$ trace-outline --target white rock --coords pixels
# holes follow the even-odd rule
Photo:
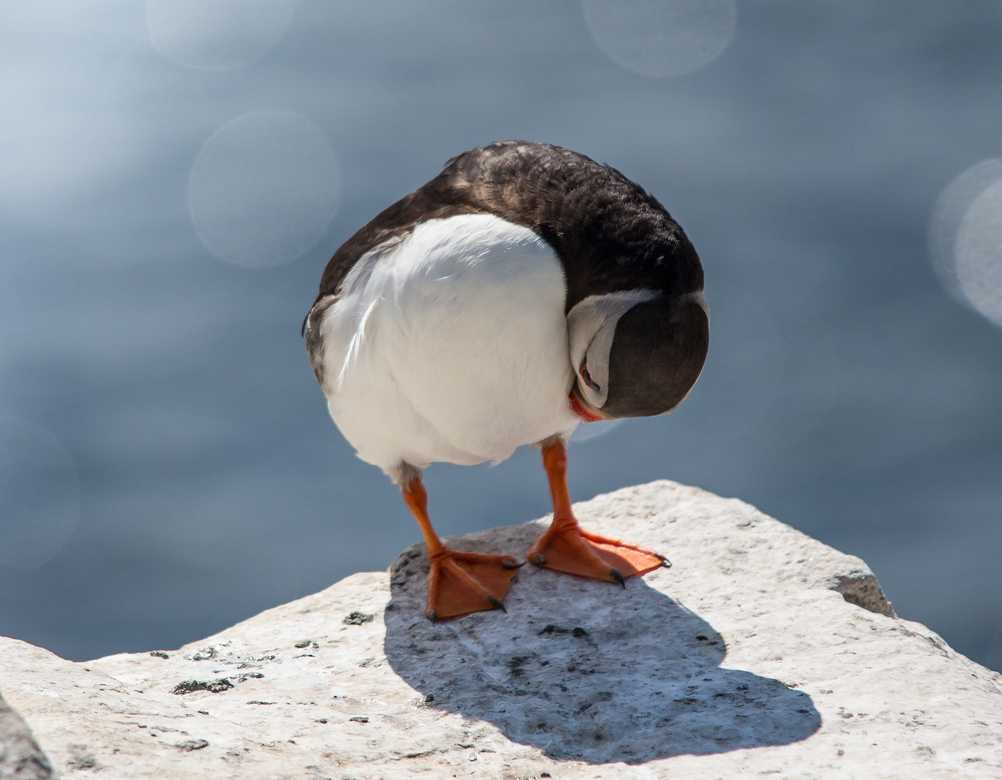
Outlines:
[[[63,777],[195,778],[216,777],[358,778],[432,776],[595,778],[874,777],[915,778],[1002,777],[1002,676],[966,659],[921,624],[896,618],[867,566],[765,516],[747,504],[665,481],[623,490],[576,506],[583,525],[667,553],[675,564],[621,588],[525,567],[507,600],[508,613],[486,613],[433,626],[423,616],[425,560],[418,547],[405,551],[390,572],[356,574],[317,594],[273,609],[206,639],[165,654],[120,654],[77,664],[17,640],[0,639],[0,689],[24,717]],[[462,537],[456,546],[522,554],[542,528],[543,521]]]
[[[11,778],[15,780],[44,780],[53,776],[50,763],[34,739],[25,723],[0,696],[0,780]]]

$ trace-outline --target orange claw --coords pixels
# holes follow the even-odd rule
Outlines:
[[[427,512],[427,495],[419,477],[415,477],[405,485],[402,491],[405,502],[417,521],[422,532],[430,561],[430,569],[427,581],[427,616],[433,620],[453,618],[485,610],[504,609],[503,602],[520,565],[513,557],[501,555],[492,555],[452,550],[443,544],[432,527]]]
[[[548,477],[554,509],[553,521],[548,529],[529,550],[527,557],[531,563],[550,569],[583,577],[625,584],[625,578],[646,573],[670,564],[665,557],[646,549],[588,532],[580,528],[573,514],[566,483],[566,451],[562,441],[558,440],[543,447],[543,463]]]

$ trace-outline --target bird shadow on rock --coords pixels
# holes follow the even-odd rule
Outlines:
[[[720,666],[728,652],[724,640],[708,622],[655,588],[671,586],[671,569],[629,580],[627,589],[524,566],[506,601],[507,612],[480,613],[453,621],[432,623],[424,617],[427,560],[419,546],[406,550],[391,567],[391,598],[385,612],[385,653],[391,667],[406,683],[424,695],[427,706],[493,724],[511,741],[536,747],[552,759],[634,764],[684,754],[704,755],[751,748],[784,745],[805,739],[820,729],[821,719],[809,696],[774,679]],[[457,548],[489,552],[527,549],[542,529],[529,523],[456,539]]]

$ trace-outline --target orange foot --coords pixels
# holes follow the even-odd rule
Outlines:
[[[671,567],[668,559],[654,552],[616,540],[587,532],[572,520],[556,520],[531,548],[527,556],[528,560],[535,565],[587,578],[619,583],[625,587],[625,579],[631,576],[642,575],[661,567]]]
[[[456,551],[444,547],[432,557],[427,583],[428,590],[426,615],[433,621],[458,617],[481,611],[497,609],[504,610],[503,601],[520,565],[513,557]]]

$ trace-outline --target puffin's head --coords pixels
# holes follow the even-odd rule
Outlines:
[[[708,313],[701,291],[675,297],[652,290],[632,290],[587,297],[575,305],[567,315],[570,353],[575,379],[570,395],[571,407],[586,421],[656,415],[669,412],[684,400],[700,375],[708,350]]]

